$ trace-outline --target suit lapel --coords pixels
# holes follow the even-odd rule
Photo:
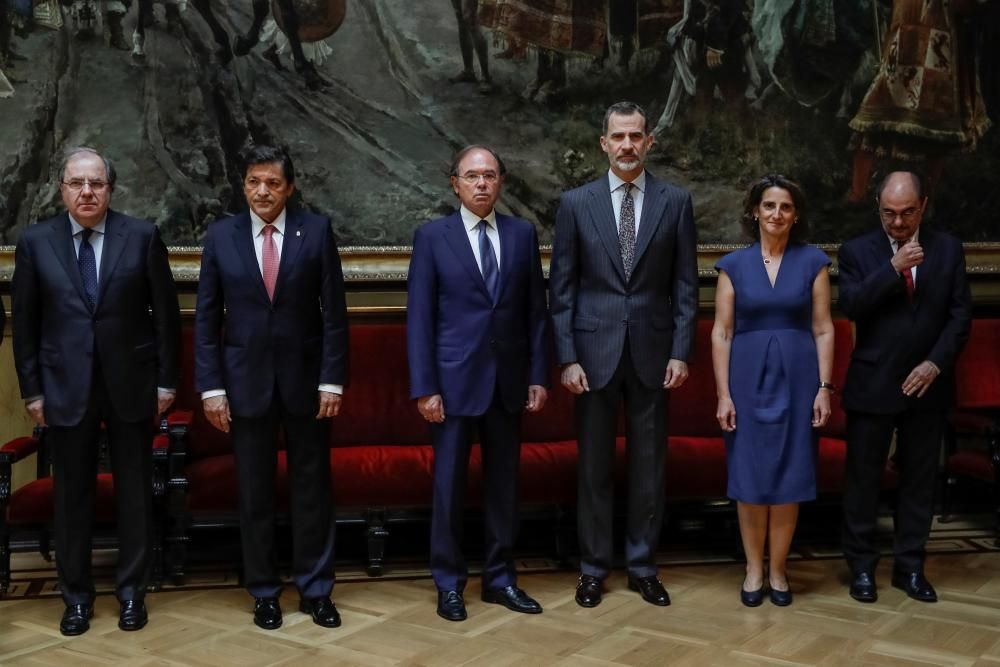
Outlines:
[[[914,309],[918,309],[921,304],[922,298],[929,283],[925,282],[929,276],[934,275],[934,270],[940,258],[936,242],[936,236],[931,232],[923,229],[920,233],[919,241],[924,250],[925,259],[921,265],[917,267],[917,271],[913,302]]]
[[[306,234],[302,219],[297,210],[286,209],[286,218],[284,235],[279,263],[279,272],[275,288],[274,303],[277,303],[284,286],[294,269],[298,255],[305,241]]]
[[[640,221],[633,261],[632,275],[633,275],[643,253],[648,246],[663,217],[663,212],[667,202],[663,184],[646,172],[646,189],[643,195],[643,209]]]
[[[503,295],[510,276],[511,268],[513,264],[514,247],[515,243],[512,229],[505,216],[497,213],[496,221],[500,243],[500,248],[501,264],[499,274],[499,282],[497,290],[497,303],[499,303]]]
[[[590,196],[593,204],[590,208],[591,216],[595,229],[623,282],[625,282],[625,274],[615,216],[610,191],[610,182],[607,176],[592,183],[590,190]]]
[[[109,210],[106,221],[102,250],[101,268],[99,273],[98,306],[100,305],[118,261],[127,243],[127,239],[130,231],[128,225],[114,212]]]
[[[446,226],[445,239],[460,263],[480,290],[488,299],[492,300],[470,245],[468,234],[460,214],[456,212],[448,219]],[[501,281],[503,276],[501,271]]]
[[[271,303],[266,290],[260,268],[257,261],[249,213],[244,213],[236,218],[233,230],[233,242],[237,252],[244,264],[245,270],[250,278],[257,286],[258,295],[267,303]]]
[[[49,241],[55,255],[58,259],[77,291],[84,304],[89,306],[89,301],[83,286],[77,261],[71,225],[67,214],[63,214],[62,218],[53,226],[53,233],[49,237]]]

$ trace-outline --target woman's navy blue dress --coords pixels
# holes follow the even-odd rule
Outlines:
[[[755,504],[781,504],[808,501],[816,498],[816,457],[818,435],[811,425],[813,405],[819,382],[817,353],[812,330],[812,287],[820,268],[831,264],[827,255],[817,248],[804,244],[788,244],[772,289],[758,243],[722,257],[715,267],[728,275],[735,289],[735,318],[729,369],[730,392],[736,411],[736,430],[725,434],[728,463],[728,496],[738,501]]]

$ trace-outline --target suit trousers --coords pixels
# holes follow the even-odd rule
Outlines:
[[[434,454],[433,469],[433,499],[431,537],[431,571],[438,590],[464,590],[468,575],[467,566],[462,551],[464,513],[470,453],[477,431],[480,435],[482,459],[482,504],[487,554],[482,573],[483,589],[496,589],[516,584],[516,574],[512,553],[516,530],[520,444],[519,433],[521,414],[508,412],[503,405],[499,390],[495,390],[492,404],[482,416],[447,416],[443,423],[431,425]]]
[[[329,419],[317,420],[314,415],[290,414],[275,386],[273,404],[262,417],[232,417],[231,432],[238,474],[241,537],[245,587],[253,597],[279,597],[282,589],[275,547],[275,526],[276,470],[278,463],[278,428],[283,427],[286,445],[289,510],[293,541],[292,576],[302,598],[329,597],[334,584],[334,554],[335,520],[331,488],[328,434]]]
[[[140,600],[144,598],[150,575],[152,542],[152,418],[136,422],[123,421],[118,417],[108,396],[99,367],[96,361],[87,409],[81,422],[71,427],[49,426],[45,436],[51,449],[54,483],[54,530],[58,577],[64,601],[68,604],[93,604],[95,593],[91,570],[92,533],[101,427],[102,422],[106,425],[114,485],[119,552],[116,581],[116,593],[119,600]]]
[[[577,518],[581,557],[581,573],[603,579],[608,575],[613,563],[614,475],[617,425],[619,404],[624,400],[626,423],[626,448],[628,469],[627,516],[625,554],[627,572],[634,577],[656,576],[655,555],[663,517],[666,446],[666,422],[664,389],[645,386],[638,377],[626,337],[623,353],[616,370],[606,387],[579,394],[575,407],[579,449]]]
[[[946,413],[940,410],[912,409],[896,415],[885,415],[849,411],[847,417],[847,443],[846,474],[843,504],[844,519],[842,539],[844,555],[853,573],[874,572],[880,555],[875,543],[881,477],[889,451],[893,429],[897,437],[896,463],[899,470],[898,500],[895,516],[894,567],[901,572],[923,571],[927,540],[932,520],[934,490]]]

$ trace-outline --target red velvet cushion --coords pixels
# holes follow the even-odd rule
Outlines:
[[[352,324],[350,328],[350,383],[345,392],[341,415],[332,421],[331,444],[336,447],[347,445],[389,444],[398,445],[429,444],[430,438],[427,424],[419,415],[414,402],[409,397],[409,378],[405,324]]]
[[[665,492],[668,499],[682,499],[726,496],[728,474],[726,464],[726,452],[722,437],[705,437],[671,436],[667,451],[666,478]]]
[[[958,408],[1000,410],[1000,319],[978,319],[973,321],[969,339],[956,364],[957,389],[956,396]]]
[[[714,322],[710,319],[702,319],[698,321],[694,357],[689,363],[689,377],[683,386],[676,390],[669,392],[669,411],[668,430],[672,437],[684,436],[695,437],[721,437],[721,430],[715,416],[717,405],[716,388],[712,364],[711,333]]]
[[[827,425],[820,430],[821,436],[843,438],[846,433],[846,414],[842,407],[841,392],[846,381],[847,371],[853,350],[853,327],[850,321],[845,319],[834,320],[835,335],[834,342],[834,362],[831,382],[838,388],[831,402],[832,413]]]
[[[24,436],[9,441],[0,448],[1,452],[13,455],[13,462],[19,461],[36,452],[39,444],[37,440],[30,436]]]
[[[10,499],[7,514],[8,522],[13,525],[30,525],[47,523],[53,521],[54,511],[52,484],[52,477],[46,477],[28,483],[14,491]],[[95,521],[110,522],[114,520],[115,509],[113,480],[110,473],[102,473],[97,476]]]
[[[989,452],[983,449],[963,449],[948,457],[946,467],[948,473],[967,476],[990,483],[994,482],[995,476],[994,469]]]

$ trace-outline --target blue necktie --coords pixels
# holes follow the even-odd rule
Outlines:
[[[486,231],[488,223],[482,219],[479,224],[479,245],[482,274],[488,291],[492,299],[496,301],[498,281],[498,270],[492,244],[488,236]]]
[[[93,233],[93,229],[84,229],[81,234],[81,243],[78,256],[78,265],[84,289],[88,299],[89,305],[92,311],[96,306],[98,291],[98,282],[95,252],[90,243],[90,238]]]

